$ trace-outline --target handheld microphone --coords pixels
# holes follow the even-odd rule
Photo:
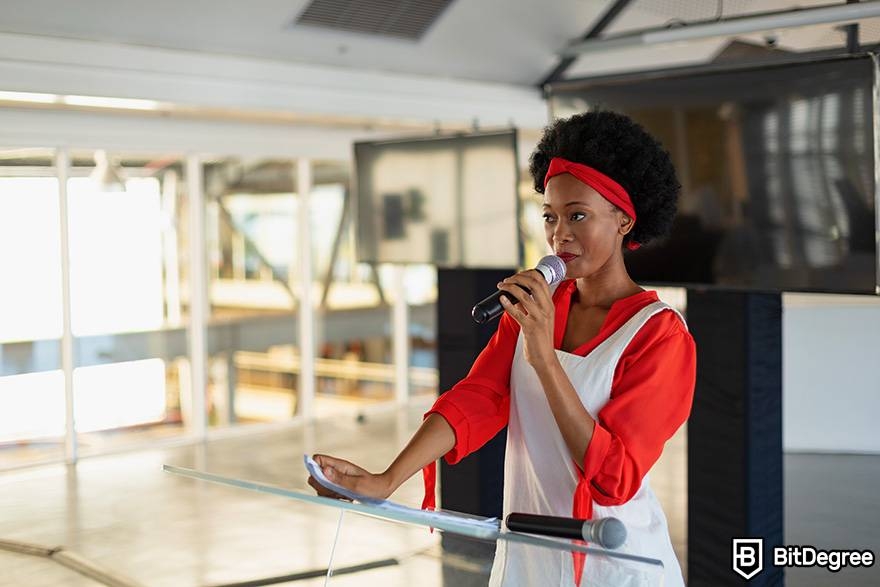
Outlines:
[[[512,531],[566,538],[581,539],[598,545],[607,549],[615,549],[621,546],[625,542],[627,534],[626,527],[619,519],[611,517],[588,520],[521,513],[512,513],[507,516],[506,521],[507,528]]]
[[[513,303],[518,303],[517,299],[503,290],[498,290],[473,306],[472,317],[477,323],[482,324],[500,316],[504,310],[499,299],[503,296]],[[542,274],[547,283],[552,286],[563,280],[566,270],[565,262],[557,255],[547,255],[540,260],[535,269]],[[527,288],[523,288],[527,293],[531,293]]]

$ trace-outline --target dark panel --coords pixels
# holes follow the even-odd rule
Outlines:
[[[627,268],[635,281],[745,291],[792,291],[879,294],[876,229],[877,191],[875,185],[875,81],[877,69],[870,56],[860,55],[804,62],[757,66],[731,66],[636,74],[553,85],[551,103],[554,116],[564,116],[590,109],[605,108],[628,114],[658,139],[669,152],[683,186],[676,220],[668,240],[625,253]]]
[[[497,321],[482,325],[475,324],[470,315],[473,305],[494,290],[498,281],[515,273],[513,268],[493,270],[438,269],[438,298],[437,305],[439,389],[444,392],[467,375],[473,362],[497,329]],[[440,494],[442,508],[485,516],[501,517],[502,513],[504,449],[507,431],[503,431],[480,450],[453,466],[441,461],[440,473],[441,481]]]
[[[733,538],[763,538],[764,570],[749,581],[750,585],[778,585],[783,583],[783,572],[772,565],[772,548],[783,544],[783,504],[781,383],[782,361],[781,296],[777,294],[709,291],[688,291],[688,324],[697,344],[698,370],[693,411],[688,424],[688,583],[695,587],[745,584],[745,580],[732,571]]]
[[[498,320],[480,326],[471,319],[471,310],[474,304],[496,289],[497,282],[516,272],[512,269],[438,269],[437,331],[439,388],[442,393],[466,376],[473,362],[491,338],[497,328]],[[490,517],[502,517],[504,456],[506,440],[506,428],[482,448],[452,467],[440,461],[440,492],[441,506],[446,509]],[[464,573],[453,566],[443,565],[443,584],[458,587],[485,585],[494,555],[494,544],[471,540],[444,533],[441,539],[444,550],[478,564],[480,573]]]

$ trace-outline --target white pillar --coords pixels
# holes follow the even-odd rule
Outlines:
[[[78,447],[74,409],[73,373],[75,362],[75,351],[72,331],[70,275],[68,194],[69,154],[66,149],[60,148],[56,151],[55,162],[59,193],[62,303],[62,324],[63,328],[60,349],[62,370],[64,377],[65,411],[65,459],[67,463],[74,464],[78,461]]]
[[[314,417],[315,375],[315,343],[314,312],[312,291],[313,279],[311,259],[311,233],[309,221],[310,208],[309,201],[312,188],[311,160],[300,158],[297,162],[297,183],[296,190],[299,198],[298,215],[298,244],[300,273],[298,277],[301,284],[298,310],[300,366],[297,414],[307,419]]]
[[[203,177],[201,161],[199,155],[188,155],[186,163],[186,172],[189,220],[189,319],[188,346],[190,362],[191,404],[189,428],[195,437],[203,440],[206,436],[207,415],[206,410],[207,376],[207,329],[206,325],[209,312],[209,299],[208,295],[205,217],[205,199],[203,189]]]
[[[178,243],[178,222],[176,214],[178,198],[178,173],[172,169],[163,174],[162,179],[161,208],[163,220],[162,237],[162,245],[164,276],[164,289],[166,304],[166,317],[168,325],[177,327],[181,324],[181,304],[179,274]]]
[[[408,378],[410,342],[408,332],[408,306],[406,296],[405,279],[406,269],[405,265],[393,265],[394,300],[392,308],[392,330],[395,402],[400,406],[409,400],[409,382]]]

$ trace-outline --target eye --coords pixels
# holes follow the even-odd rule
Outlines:
[[[542,215],[543,218],[545,223],[549,224],[555,222],[555,219],[552,214],[546,213]]]
[[[578,221],[582,220],[586,218],[586,214],[582,212],[576,212],[571,215],[570,219],[573,221]]]

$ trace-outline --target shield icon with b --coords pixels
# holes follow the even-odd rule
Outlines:
[[[733,570],[747,580],[758,574],[763,568],[763,538],[733,538],[733,555],[732,564]]]

